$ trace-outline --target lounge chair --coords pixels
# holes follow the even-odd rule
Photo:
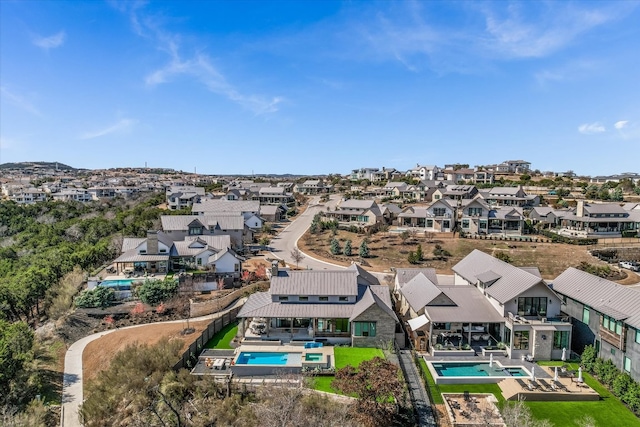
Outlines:
[[[570,391],[560,382],[558,381],[552,381],[551,385],[555,390],[568,391],[566,392]]]
[[[542,389],[546,391],[553,391],[553,387],[543,379],[539,379],[537,380]]]
[[[521,379],[517,378],[516,380],[523,390],[528,390],[530,391],[536,389],[532,386],[531,382],[526,382]]]

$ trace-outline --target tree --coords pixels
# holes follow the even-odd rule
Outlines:
[[[406,244],[406,243],[410,236],[410,233],[406,230],[405,230],[400,233],[399,237],[403,245]]]
[[[497,252],[496,251],[495,258],[496,258],[503,261],[507,263],[511,263],[512,261],[508,253],[501,251]]]
[[[440,244],[436,244],[433,251],[434,256],[438,259],[443,260],[452,255],[446,250],[444,250]]]
[[[363,239],[363,240],[359,248],[359,256],[362,258],[368,258],[370,255],[367,239]]]
[[[296,247],[295,247],[291,250],[290,255],[291,257],[296,264],[296,268],[297,267],[299,266],[299,262],[303,260],[305,257],[300,250]]]
[[[112,288],[99,286],[91,290],[84,290],[75,300],[75,306],[81,308],[103,308],[108,307],[111,303],[115,301],[115,292]]]
[[[354,395],[358,398],[352,410],[354,415],[362,420],[363,424],[369,426],[388,426],[393,424],[393,419],[396,412],[396,403],[400,398],[403,391],[403,385],[401,381],[398,366],[380,357],[361,362],[357,369],[349,365],[338,370],[331,386],[347,395]]]
[[[259,242],[261,246],[267,247],[270,243],[270,238],[267,236],[263,236],[260,240]]]
[[[410,251],[408,255],[407,259],[410,264],[418,264],[419,262],[416,252]]]
[[[346,239],[345,245],[343,250],[343,254],[346,256],[351,256],[352,254],[352,242],[349,238],[347,241]]]
[[[509,402],[505,404],[502,410],[502,416],[506,427],[548,427],[553,425],[548,420],[536,421],[533,416],[528,406],[527,407],[523,401],[518,401],[514,403]]]
[[[341,250],[339,242],[336,238],[333,238],[331,241],[330,246],[330,250],[331,254],[335,255],[339,255],[341,252]]]
[[[421,245],[418,245],[416,251],[416,257],[417,261],[422,261],[423,259],[423,253]]]
[[[26,323],[22,322],[10,323],[0,320],[0,396],[2,396],[3,404],[5,399],[9,399],[12,389],[18,385],[14,382],[23,369],[26,363],[33,359],[32,349],[34,340],[34,334]]]
[[[177,295],[179,284],[177,280],[170,278],[165,278],[164,280],[152,279],[146,279],[142,285],[137,288],[137,294],[141,301],[150,305],[155,305],[167,301]]]

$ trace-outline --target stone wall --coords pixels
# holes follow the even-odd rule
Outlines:
[[[372,305],[355,319],[353,321],[376,321],[376,337],[352,337],[352,345],[355,347],[371,347],[386,348],[390,345],[392,345],[395,338],[395,329],[396,321],[377,305]],[[354,327],[352,323],[352,332],[354,331]]]

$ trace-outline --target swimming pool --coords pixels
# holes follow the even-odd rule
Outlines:
[[[305,361],[314,362],[319,362],[323,360],[323,354],[321,353],[309,353],[305,354]]]
[[[290,358],[288,357],[294,353],[283,352],[241,352],[234,363],[240,365],[263,365],[286,366]]]
[[[99,286],[108,287],[116,287],[121,288],[130,287],[134,281],[140,281],[140,279],[120,279],[116,280],[105,280],[101,282],[100,282]]]
[[[436,384],[488,383],[496,383],[505,378],[520,377],[527,377],[531,375],[529,371],[520,366],[505,366],[498,362],[493,362],[492,367],[488,361],[442,361],[438,362],[426,362],[434,378]]]

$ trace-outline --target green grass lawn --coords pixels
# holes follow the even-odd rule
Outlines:
[[[427,365],[423,358],[419,358],[419,364],[429,391],[433,403],[438,404],[444,403],[441,393],[458,393],[462,394],[465,390],[471,393],[491,393],[497,398],[500,404],[504,403],[505,399],[502,395],[501,390],[497,384],[444,384],[436,385],[433,378],[428,370]]]
[[[238,329],[238,323],[231,323],[226,326],[220,331],[216,334],[205,344],[205,348],[216,349],[233,349],[230,344],[233,339],[237,333]]]
[[[356,367],[363,361],[372,359],[377,356],[384,358],[384,354],[381,349],[373,348],[334,347],[335,365],[337,370],[348,365]],[[332,393],[340,394],[337,390],[333,389],[330,384],[334,379],[334,375],[330,376],[320,376],[314,378],[312,387],[316,390]]]
[[[613,426],[640,427],[640,420],[621,402],[617,398],[595,379],[588,374],[584,373],[583,378],[588,385],[600,394],[601,400],[592,402],[525,402],[536,419],[547,419],[558,427],[580,427],[579,421],[586,416],[592,417],[595,421],[597,426]],[[544,366],[560,366],[563,362],[555,362],[537,362]],[[568,363],[570,369],[577,370],[579,363]]]

